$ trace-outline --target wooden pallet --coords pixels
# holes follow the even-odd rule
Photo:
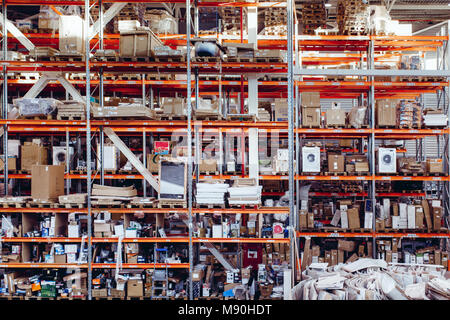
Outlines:
[[[197,62],[218,62],[222,61],[221,57],[197,57],[197,56],[192,58],[192,61]]]
[[[225,209],[225,204],[197,204],[196,203],[195,208],[201,209],[205,208],[206,209],[214,209],[218,208]]]
[[[228,58],[224,59],[224,62],[237,63],[247,63],[255,61],[253,57],[226,57]]]
[[[42,120],[54,120],[54,116],[51,114],[47,114],[49,115],[32,116],[22,116],[17,119],[25,119]]]
[[[207,115],[203,115],[195,114],[197,115],[193,115],[193,120],[200,121],[212,121],[223,120],[223,116],[221,114]]]
[[[145,203],[141,204],[129,203],[124,206],[127,208],[134,208],[138,209],[151,208],[156,208],[157,206],[157,204],[155,203]]]
[[[187,118],[187,116],[182,115],[178,115],[160,114],[159,116],[158,114],[156,118],[159,120],[173,120],[171,121],[178,120],[186,120]]]
[[[171,201],[159,200],[158,204],[158,208],[168,208],[172,209],[181,208],[187,208],[187,204],[186,201]]]
[[[53,206],[53,208],[79,208],[81,209],[85,207],[85,204],[83,203],[54,203]]]
[[[119,57],[119,61],[128,62],[150,62],[151,57]]]
[[[250,204],[229,204],[230,209],[231,208],[248,209],[259,209],[260,207],[260,205]]]
[[[55,203],[51,202],[45,202],[29,201],[31,202],[27,202],[26,205],[27,208],[52,208]]]
[[[80,55],[81,56],[68,56],[60,55],[50,56],[50,61],[54,61],[71,62],[83,62],[84,60],[84,56]]]
[[[186,62],[186,58],[183,56],[155,56],[154,59],[157,62]]]
[[[86,118],[83,114],[83,116],[69,116],[57,115],[57,120],[75,121],[82,121],[86,120]]]

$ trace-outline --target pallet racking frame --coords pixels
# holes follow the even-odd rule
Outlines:
[[[91,158],[91,135],[99,135],[102,146],[104,140],[103,127],[112,126],[117,134],[140,136],[146,141],[147,134],[180,131],[188,137],[188,145],[199,144],[198,137],[193,138],[193,129],[202,124],[201,132],[233,133],[242,137],[249,133],[249,128],[257,128],[261,132],[274,133],[288,137],[289,161],[289,176],[258,176],[259,180],[287,179],[289,183],[289,209],[196,209],[192,207],[192,181],[203,176],[193,172],[192,161],[189,161],[188,176],[188,209],[138,209],[146,213],[176,212],[189,214],[189,237],[170,239],[158,238],[124,239],[124,242],[169,242],[189,244],[189,264],[170,264],[174,268],[193,268],[193,243],[211,242],[224,243],[290,243],[293,280],[299,267],[294,255],[294,242],[303,237],[366,237],[374,240],[378,237],[438,238],[448,239],[449,234],[421,233],[376,233],[374,224],[372,232],[358,233],[336,232],[332,233],[304,232],[296,231],[296,209],[299,203],[298,195],[299,181],[326,181],[341,180],[370,182],[369,196],[374,204],[377,196],[396,196],[376,193],[375,182],[388,180],[425,181],[439,181],[444,183],[444,195],[447,217],[450,210],[449,192],[450,186],[450,176],[441,177],[377,176],[375,172],[375,140],[392,138],[403,139],[421,139],[428,136],[444,136],[446,140],[445,158],[446,170],[450,174],[448,162],[448,144],[450,129],[376,129],[374,107],[376,98],[387,98],[412,97],[425,93],[441,91],[444,108],[450,113],[448,93],[450,89],[449,80],[449,55],[447,47],[450,23],[446,24],[441,34],[437,36],[398,37],[394,36],[299,36],[294,26],[298,23],[294,15],[293,0],[284,3],[210,2],[195,1],[194,6],[194,34],[198,35],[198,7],[207,6],[264,7],[275,6],[286,7],[288,20],[287,37],[257,37],[258,48],[277,49],[288,49],[288,62],[223,62],[219,63],[191,61],[190,50],[185,62],[99,62],[90,60],[89,53],[98,44],[100,48],[118,48],[118,35],[104,34],[102,27],[98,36],[89,41],[87,27],[85,33],[85,62],[31,61],[7,61],[8,46],[20,46],[15,38],[3,37],[3,76],[4,82],[2,99],[3,153],[7,154],[8,133],[66,135],[73,133],[86,133],[87,159]],[[87,116],[86,121],[34,120],[7,120],[8,84],[21,91],[33,84],[34,80],[8,79],[8,72],[78,72],[87,74],[85,80],[68,80],[73,85],[86,91],[86,97],[90,96],[91,86],[98,86],[100,97],[104,96],[104,89],[115,86],[132,94],[146,94],[146,86],[150,86],[150,91],[157,89],[185,90],[188,97],[193,95],[197,100],[201,94],[221,94],[222,88],[234,89],[238,92],[250,87],[249,81],[209,81],[199,80],[199,73],[235,74],[252,73],[266,74],[269,67],[272,74],[288,75],[286,81],[257,81],[259,97],[288,97],[288,122],[257,123],[221,121],[192,121],[192,105],[188,98],[188,121],[103,121],[90,119],[90,99],[86,98]],[[301,175],[299,165],[294,169],[294,158],[299,159],[299,148],[303,138],[365,138],[369,140],[370,176],[313,176]],[[200,211],[219,213],[290,213],[289,239],[224,239],[194,238],[192,232],[192,216]],[[298,116],[294,121],[294,113],[298,114],[302,91],[321,91],[323,98],[356,98],[365,94],[371,108],[370,129],[307,129],[299,127]],[[66,174],[67,179],[86,180],[88,199],[87,209],[73,209],[88,214],[88,263],[74,266],[88,269],[88,299],[92,299],[92,268],[115,268],[114,264],[92,264],[92,243],[115,242],[115,239],[93,238],[91,232],[92,214],[99,209],[92,208],[90,201],[90,187],[95,180],[116,179],[142,180],[142,175],[116,174],[105,174],[101,165],[100,176],[94,174],[88,160],[86,174]],[[435,51],[440,49],[443,70],[408,71],[398,70],[374,70],[375,61],[384,57],[375,57],[375,52],[386,51],[385,57],[408,51]],[[169,73],[178,70],[190,79],[192,70],[195,74],[195,81],[158,80],[104,80],[104,74],[109,68],[119,72],[130,71],[140,74],[157,70],[163,73]],[[75,1],[35,0],[32,5],[76,5],[88,7],[101,6],[105,3],[160,3],[155,0],[91,0]],[[444,76],[448,81],[440,82],[375,82],[375,76],[398,76]],[[321,70],[298,67],[322,64],[335,64],[337,61],[352,62],[361,61],[366,63],[367,68],[358,70],[330,69]],[[34,44],[56,46],[58,34],[25,34]],[[190,45],[191,25],[187,22],[186,35],[172,35],[163,41],[168,45]],[[0,212],[71,212],[72,209],[54,208],[0,208]],[[24,264],[0,264],[0,268],[66,268],[74,265]],[[30,5],[28,0],[2,0],[3,24],[3,35],[7,35],[6,22],[8,5]],[[368,78],[355,81],[320,81],[310,76],[323,76],[328,75],[344,75]],[[7,161],[5,161],[4,174],[0,175],[6,185],[8,179],[31,179],[29,174],[9,174]],[[332,52],[352,50],[340,57],[330,56],[312,57],[304,54],[311,51]],[[2,238],[3,242],[48,242],[49,238]],[[186,4],[186,22],[191,20],[191,0],[171,0],[165,2]],[[142,268],[165,267],[158,264],[126,265],[127,268]],[[81,238],[50,238],[56,242],[81,242]],[[128,213],[136,209],[110,209],[111,212]],[[220,174],[212,178],[229,179],[234,176]],[[190,273],[189,279],[190,295],[192,300],[192,277]],[[85,22],[89,25],[89,10],[85,10]],[[229,38],[223,42],[241,42],[244,40]],[[90,79],[91,72],[99,74],[98,79]],[[103,18],[103,10],[99,9],[100,23]],[[191,147],[187,158],[192,159]],[[337,88],[339,92],[327,93]]]

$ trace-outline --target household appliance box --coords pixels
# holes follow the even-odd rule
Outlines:
[[[118,168],[119,151],[118,150],[114,145],[104,145],[103,151],[104,153],[104,164],[103,166],[104,170],[117,170]],[[97,154],[99,155],[101,154],[100,145],[98,145],[97,148]],[[99,158],[97,161],[97,168],[101,168],[101,163]]]
[[[31,192],[32,198],[36,200],[46,201],[53,200],[57,200],[59,196],[64,194],[64,166],[36,165],[32,167]]]
[[[320,148],[318,147],[303,147],[302,150],[302,171],[305,172],[320,172]]]
[[[70,16],[61,15],[59,18],[59,49],[61,53],[72,54],[79,54],[84,53],[85,48],[84,37],[84,22],[82,18],[76,15]]]
[[[378,172],[381,173],[395,173],[397,172],[396,159],[396,149],[394,148],[379,148],[378,153]]]
[[[66,158],[67,154],[66,152],[67,148],[64,146],[54,146],[52,151],[53,155],[52,157],[53,159],[53,165],[65,165],[66,163]],[[71,159],[74,153],[74,149],[73,147],[69,147],[69,159]]]

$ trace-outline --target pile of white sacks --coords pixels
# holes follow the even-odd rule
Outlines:
[[[364,258],[350,263],[327,267],[327,263],[312,263],[302,274],[302,281],[292,289],[292,299],[297,300],[450,300],[450,273],[440,266],[413,265],[388,265],[384,260],[368,259]]]

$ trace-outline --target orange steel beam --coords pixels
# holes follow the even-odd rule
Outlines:
[[[52,5],[49,6],[50,8],[51,9],[57,14],[60,16],[63,14]]]

